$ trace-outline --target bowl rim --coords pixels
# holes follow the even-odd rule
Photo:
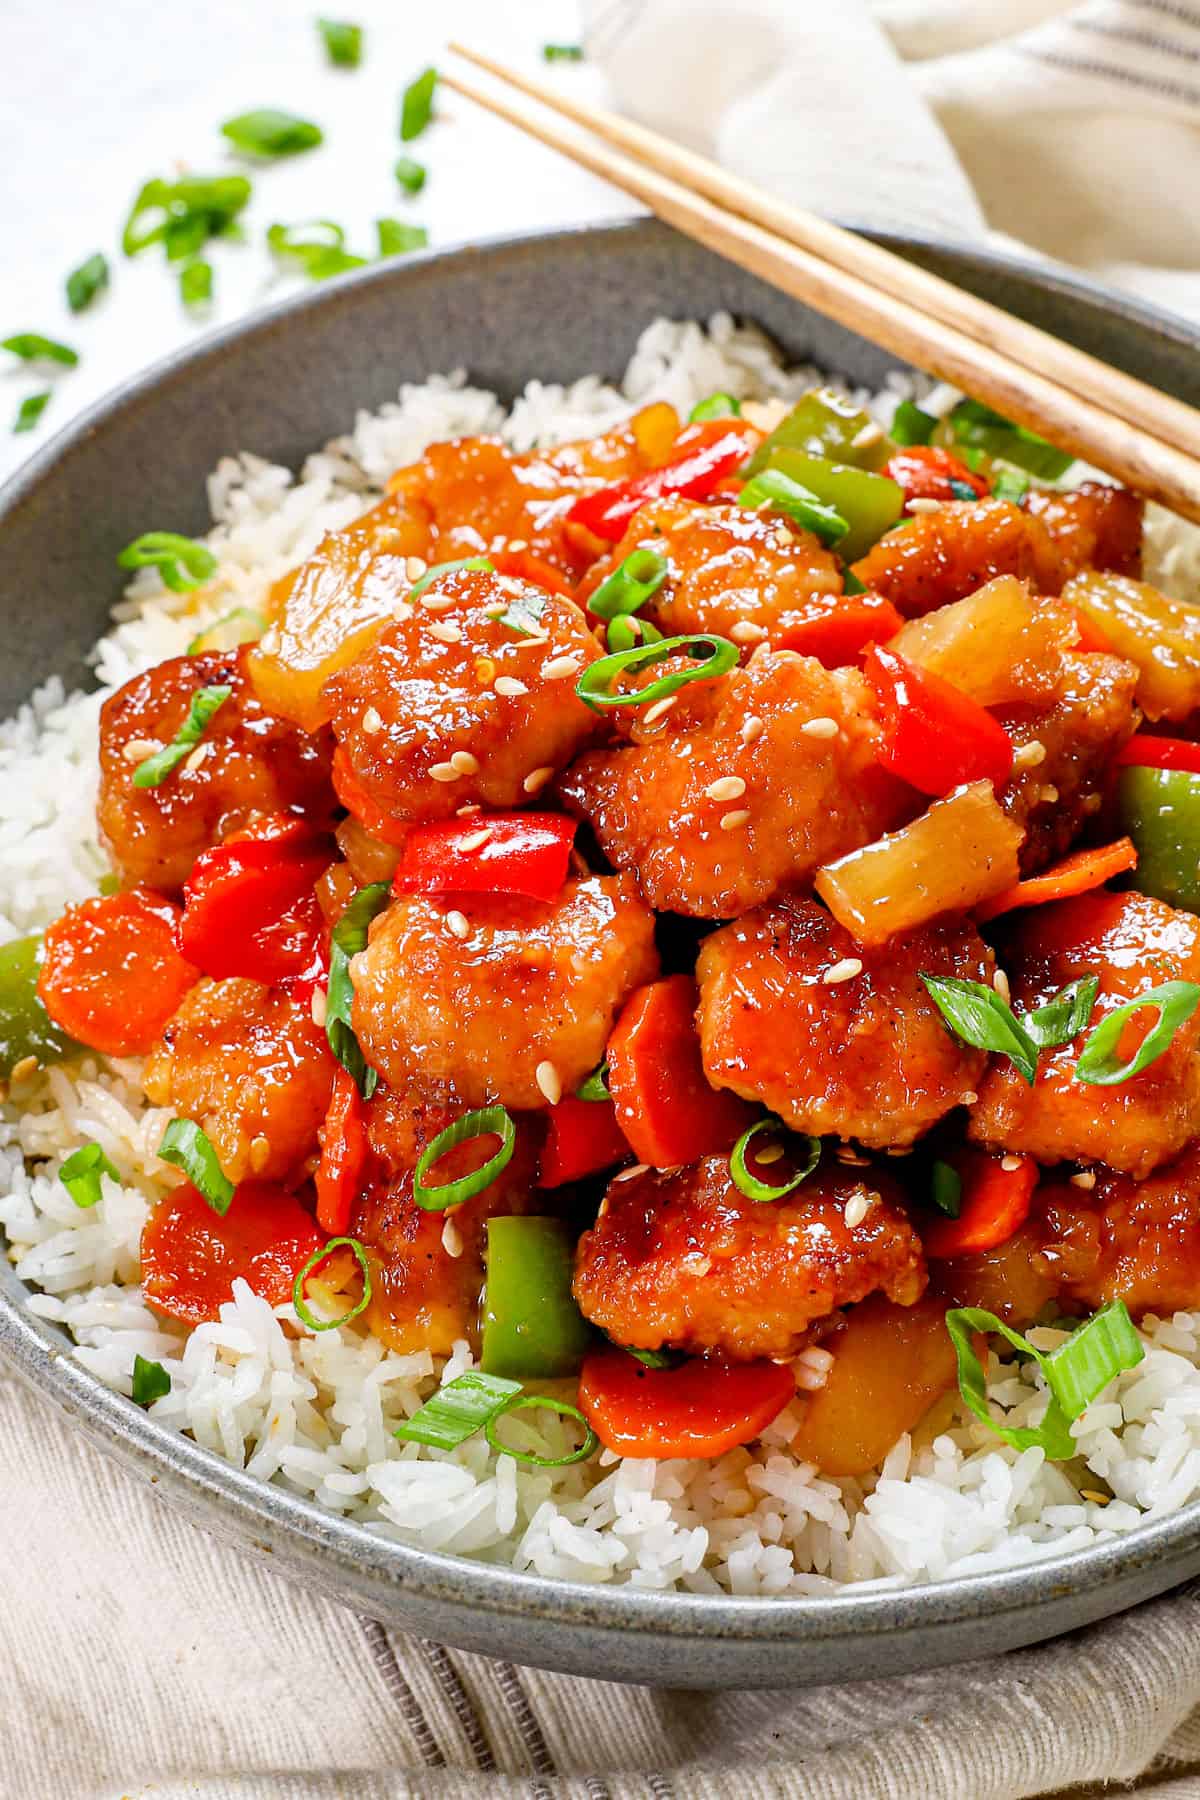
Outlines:
[[[798,1643],[881,1636],[902,1627],[918,1631],[1026,1611],[1050,1592],[1081,1594],[1113,1583],[1133,1569],[1171,1564],[1200,1550],[1200,1501],[1097,1545],[1041,1556],[999,1569],[901,1587],[891,1578],[823,1596],[721,1596],[560,1579],[456,1554],[412,1547],[322,1508],[302,1495],[247,1474],[109,1388],[74,1357],[68,1334],[29,1309],[30,1290],[6,1260],[0,1263],[0,1349],[30,1386],[80,1423],[85,1435],[207,1522],[254,1548],[283,1552],[322,1585],[369,1603],[384,1591],[487,1613],[622,1634],[641,1631],[676,1640]],[[0,487],[0,525],[54,477],[61,464],[106,427],[107,421],[150,400],[164,384],[186,381],[191,369],[315,309],[335,309],[359,288],[378,285],[404,287],[465,258],[537,255],[548,246],[586,238],[603,246],[644,233],[672,235],[655,220],[638,215],[606,222],[507,234],[441,247],[351,273],[243,316],[166,355],[89,406],[38,448]],[[1025,277],[1068,298],[1079,298],[1192,350],[1200,348],[1200,333],[1183,320],[1033,258],[926,235],[870,230],[869,235],[893,248],[947,255]]]

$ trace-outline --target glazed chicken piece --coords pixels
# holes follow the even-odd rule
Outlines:
[[[331,820],[335,806],[327,746],[266,711],[255,697],[245,673],[245,651],[172,658],[131,679],[105,702],[100,717],[100,779],[98,815],[102,837],[127,886],[144,884],[166,892],[181,888],[197,856],[259,813],[294,813],[321,827]],[[156,750],[172,742],[187,719],[192,696],[202,687],[229,685],[233,691],[210,720],[196,749],[157,786],[137,788],[134,783],[136,768]]]
[[[335,1066],[323,1032],[313,1023],[310,1008],[284,991],[241,978],[199,981],[164,1030],[161,1043],[145,1063],[142,1082],[149,1100],[197,1123],[211,1140],[224,1174],[235,1183],[251,1177],[272,1181],[293,1177],[318,1149],[318,1132],[328,1108]]]
[[[578,1248],[574,1292],[583,1314],[618,1343],[644,1349],[672,1348],[692,1352],[716,1351],[733,1360],[791,1357],[803,1347],[811,1324],[878,1289],[902,1304],[915,1303],[925,1286],[926,1270],[919,1240],[901,1206],[897,1184],[882,1171],[824,1167],[780,1201],[761,1205],[744,1196],[732,1182],[727,1157],[709,1156],[689,1167],[667,1172],[648,1171],[611,1182],[595,1226],[581,1238]],[[865,1199],[869,1204],[858,1223],[846,1224],[846,1210],[855,1218]]]
[[[968,595],[999,575],[1012,575],[1029,582],[1036,593],[1056,595],[1066,578],[1062,560],[1045,522],[1006,501],[988,498],[972,503],[947,503],[934,512],[922,512],[887,532],[852,569],[862,584],[889,599],[906,618],[914,618]]]
[[[1136,1317],[1150,1311],[1165,1316],[1200,1306],[1200,1144],[1191,1144],[1177,1159],[1140,1182],[1106,1169],[1096,1170],[1096,1186],[1089,1192],[1063,1182],[1045,1186],[1039,1195],[1040,1262],[1068,1302],[1089,1311],[1115,1299],[1123,1300]]]
[[[653,919],[630,876],[571,879],[553,903],[483,896],[466,901],[467,936],[455,936],[446,922],[452,906],[421,896],[396,899],[374,922],[367,948],[351,961],[354,1027],[366,1057],[392,1087],[405,1091],[411,1084],[451,1083],[467,1109],[498,1101],[517,1109],[536,1109],[548,1104],[537,1070],[549,1063],[567,1095],[601,1062],[614,1018],[630,992],[657,974]]]
[[[906,1147],[954,1107],[971,1099],[988,1059],[950,1034],[917,972],[990,981],[992,955],[969,922],[938,922],[871,950],[862,948],[818,903],[789,896],[724,926],[705,940],[696,966],[700,986],[699,1025],[705,1071],[711,1083],[761,1103],[800,1133],[856,1139],[871,1148]]]
[[[1036,1083],[1031,1089],[1010,1062],[997,1058],[982,1083],[969,1127],[972,1138],[1010,1151],[1029,1153],[1046,1165],[1067,1160],[1102,1162],[1141,1178],[1175,1155],[1200,1131],[1200,1011],[1178,1027],[1168,1049],[1138,1075],[1114,1085],[1091,1085],[1075,1080],[1075,1067],[1087,1035],[1129,998],[1173,980],[1200,981],[1200,919],[1136,892],[1117,894],[1100,891],[1030,910],[1015,925],[1000,959],[1008,974],[1014,1008],[1019,1014],[1043,1004],[1068,983],[1094,972],[1100,978],[1099,994],[1087,1031],[1065,1046],[1042,1051]],[[1157,1016],[1146,1008],[1126,1025],[1118,1050],[1122,1058],[1130,1058]]]
[[[876,729],[867,706],[863,680],[856,670],[827,671],[814,659],[761,647],[746,666],[681,690],[670,710],[622,708],[639,716],[617,722],[634,740],[627,746],[587,752],[568,770],[559,787],[569,807],[589,820],[605,853],[617,867],[635,869],[653,907],[700,918],[733,917],[772,897],[780,887],[807,884],[819,866],[878,837],[911,808],[909,792],[883,773],[875,759]],[[656,678],[668,665],[659,663],[646,672]]]
[[[326,692],[335,739],[334,779],[341,799],[370,833],[393,840],[414,820],[446,818],[473,801],[498,810],[526,804],[597,730],[595,717],[574,692],[579,673],[602,654],[575,603],[525,582],[478,571],[457,571],[435,579],[406,617],[394,620],[362,658],[330,679]]]
[[[1144,500],[1127,488],[1100,482],[1086,482],[1071,492],[1031,489],[1023,504],[1026,513],[1041,520],[1050,534],[1062,564],[1064,581],[1086,567],[1134,577],[1141,573]]]

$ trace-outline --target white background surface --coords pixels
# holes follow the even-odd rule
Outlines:
[[[541,63],[542,42],[577,42],[580,22],[569,0],[203,0],[0,0],[0,337],[33,330],[68,343],[80,353],[80,367],[50,376],[0,357],[0,479],[80,410],[155,358],[217,324],[285,292],[262,243],[267,225],[328,216],[347,228],[347,248],[373,255],[376,217],[389,216],[427,225],[434,246],[530,227],[627,214],[635,209],[626,198],[447,91],[438,122],[410,147],[398,141],[398,102],[404,86],[456,36],[527,64],[580,91],[596,92],[597,74],[585,66]],[[256,190],[244,217],[249,243],[212,245],[216,301],[201,323],[187,315],[178,298],[177,278],[155,245],[131,261],[119,253],[120,228],[143,181],[185,167],[200,175],[246,169]],[[322,149],[251,169],[234,156],[217,129],[224,119],[257,106],[279,106],[317,121],[327,134]],[[67,273],[97,248],[111,259],[112,287],[86,314],[71,316],[62,289]],[[330,68],[314,21],[318,12],[366,26],[365,55],[358,71]],[[49,386],[54,394],[37,431],[13,438],[10,426],[23,396]],[[410,199],[395,184],[391,169],[400,153],[413,154],[430,169],[425,191]]]

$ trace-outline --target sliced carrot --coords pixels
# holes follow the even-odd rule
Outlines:
[[[52,1020],[77,1040],[103,1053],[116,1056],[148,1053],[191,987],[200,979],[200,971],[184,958],[180,948],[180,910],[163,895],[141,888],[109,896],[89,899],[71,908],[46,931],[37,992]]]
[[[157,1201],[141,1234],[142,1287],[147,1302],[157,1311],[190,1325],[218,1318],[221,1304],[231,1299],[233,1281],[241,1276],[255,1293],[274,1307],[291,1298],[296,1275],[325,1239],[294,1195],[272,1183],[246,1182],[239,1185],[226,1214],[216,1214],[192,1185],[184,1183]]]
[[[344,1067],[338,1066],[322,1134],[321,1158],[314,1179],[317,1197],[316,1220],[330,1236],[339,1236],[348,1231],[354,1201],[359,1192],[370,1153],[361,1098],[354,1078]]]
[[[1136,848],[1127,836],[1108,845],[1074,852],[1050,870],[1004,890],[976,908],[975,918],[984,921],[1015,909],[1040,905],[1081,895],[1099,887],[1112,878],[1136,867],[1138,857]]]
[[[704,1073],[695,1021],[697,990],[691,975],[678,974],[637,989],[621,1013],[607,1049],[609,1089],[615,1105],[617,1122],[639,1161],[659,1169],[691,1163],[706,1154],[728,1150],[755,1117],[754,1109],[730,1092],[712,1088]]]
[[[922,1228],[921,1235],[926,1255],[934,1260],[990,1251],[1011,1238],[1029,1216],[1039,1168],[1033,1157],[1004,1155],[970,1147],[955,1152],[948,1159],[959,1175],[962,1185],[959,1217],[938,1216]]]
[[[789,1366],[766,1361],[724,1365],[704,1359],[691,1359],[672,1369],[650,1369],[625,1350],[614,1346],[589,1353],[583,1361],[577,1404],[605,1447],[627,1457],[714,1458],[757,1437],[795,1394],[795,1379]]]

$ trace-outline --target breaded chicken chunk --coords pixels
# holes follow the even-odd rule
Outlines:
[[[1064,1182],[1047,1185],[1039,1194],[1040,1263],[1054,1279],[1064,1297],[1089,1311],[1115,1299],[1123,1300],[1135,1317],[1151,1311],[1163,1316],[1200,1307],[1200,1145],[1193,1143],[1175,1160],[1141,1181],[1106,1169],[1097,1170],[1095,1187],[1088,1192]]]
[[[972,593],[994,577],[1008,574],[1029,582],[1035,593],[1057,595],[1066,577],[1062,560],[1045,522],[1006,501],[988,498],[974,502],[948,503],[933,512],[924,512],[909,518],[883,536],[854,567],[854,574],[865,586],[887,597],[906,618],[913,618]]]
[[[1031,489],[1023,504],[1026,511],[1043,522],[1053,541],[1062,564],[1064,581],[1086,567],[1136,577],[1141,574],[1144,500],[1127,488],[1101,482],[1086,482],[1070,492]]]

